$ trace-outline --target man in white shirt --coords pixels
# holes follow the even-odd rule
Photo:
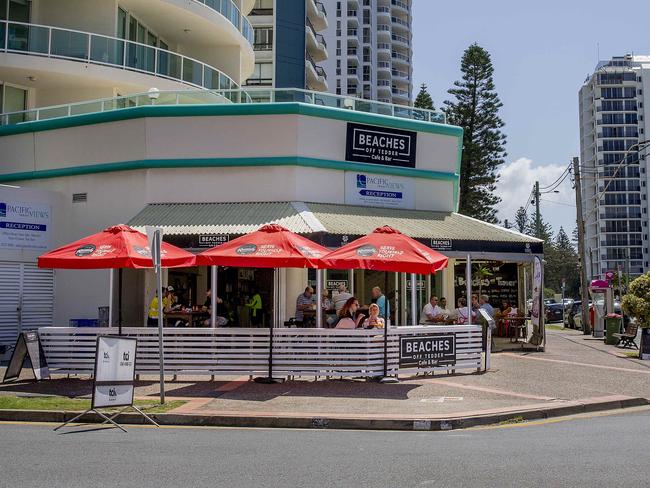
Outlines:
[[[336,313],[341,309],[348,299],[352,297],[352,294],[348,292],[345,284],[341,283],[337,289],[338,293],[334,295],[332,299]]]
[[[443,314],[443,310],[438,306],[438,298],[435,296],[431,296],[430,301],[423,308],[420,319],[420,324],[425,324],[438,323],[444,320]]]

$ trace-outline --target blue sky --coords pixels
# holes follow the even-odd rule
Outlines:
[[[547,0],[540,2],[525,0],[467,0],[463,2],[445,2],[437,0],[414,0],[413,19],[414,54],[414,82],[417,90],[422,82],[427,83],[437,109],[448,96],[446,92],[460,76],[459,66],[463,51],[475,41],[490,52],[495,70],[495,85],[504,105],[501,115],[506,124],[504,130],[507,136],[507,164],[501,169],[502,176],[498,191],[503,200],[499,207],[499,219],[512,219],[517,208],[525,204],[534,180],[539,179],[542,185],[551,183],[560,175],[573,156],[579,156],[578,89],[595,67],[599,51],[601,60],[627,53],[650,55],[650,0],[630,0],[621,4],[597,0]],[[542,197],[542,216],[558,230],[561,224],[569,233],[575,226],[575,198],[568,179],[558,193]]]

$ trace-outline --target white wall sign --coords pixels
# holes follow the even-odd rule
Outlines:
[[[135,361],[137,342],[134,338],[107,336],[100,336],[97,341],[94,383],[92,408],[116,406],[128,406],[133,404]]]
[[[51,206],[44,204],[39,204],[7,200],[0,200],[0,249],[8,249],[17,250],[24,249],[40,251],[47,250],[49,246],[52,217],[52,211]]]
[[[345,203],[353,205],[370,206],[393,208],[415,209],[415,182],[409,178],[386,175],[380,175],[362,172],[345,172]]]

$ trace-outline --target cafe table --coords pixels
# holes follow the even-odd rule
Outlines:
[[[188,323],[190,327],[202,326],[202,322],[210,318],[210,312],[206,311],[179,310],[166,313],[164,315],[167,328],[174,325],[176,321],[181,320]]]

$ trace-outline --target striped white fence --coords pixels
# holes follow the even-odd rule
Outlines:
[[[382,330],[299,329],[281,328],[273,330],[273,376],[382,376],[384,371],[384,339]],[[243,328],[164,328],[165,371],[169,374],[182,375],[264,375],[268,374],[269,348],[269,329]],[[393,327],[388,330],[388,371],[390,375],[437,371],[480,370],[482,362],[482,347],[481,328],[477,326],[420,326],[416,327]],[[40,338],[50,370],[57,373],[72,374],[93,374],[96,338],[100,335],[117,335],[117,328],[91,328],[45,327],[39,329]],[[455,333],[457,363],[453,366],[399,369],[399,337],[425,335],[433,333]],[[158,328],[139,328],[122,328],[123,335],[138,338],[136,369],[137,374],[153,374],[158,372]]]

